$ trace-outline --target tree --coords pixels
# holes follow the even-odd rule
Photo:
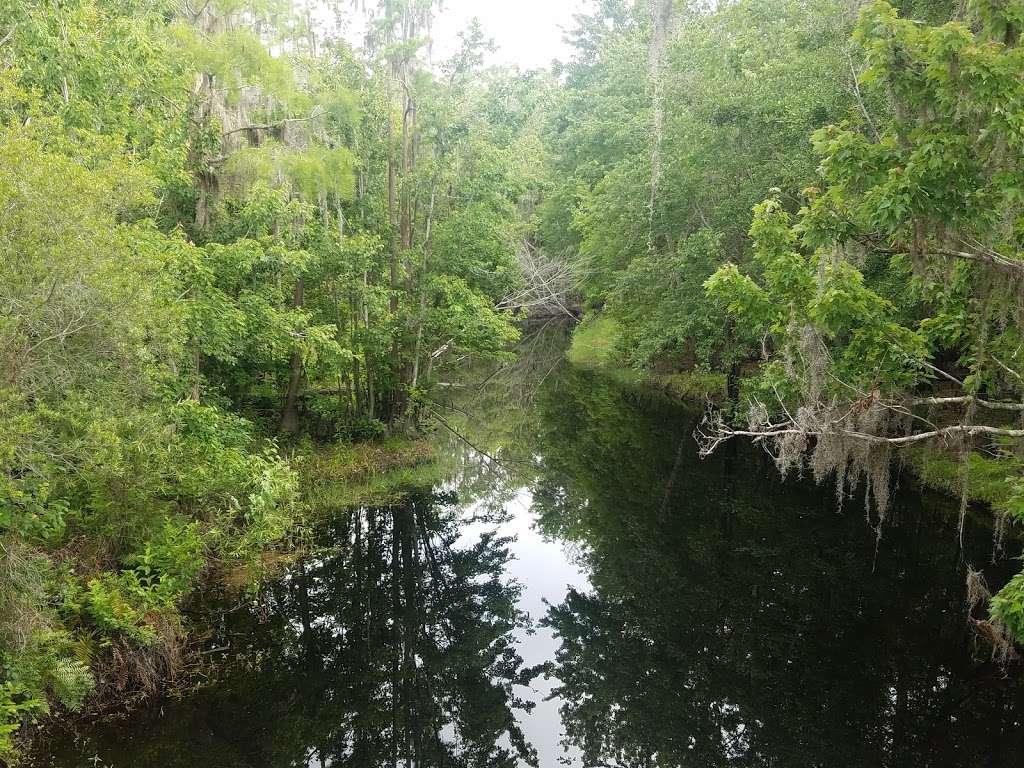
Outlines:
[[[501,299],[518,288],[514,256],[520,223],[517,201],[525,189],[507,149],[518,137],[473,110],[493,105],[493,94],[469,78],[479,64],[480,31],[468,35],[465,50],[444,74],[421,71],[414,62],[433,4],[385,3],[384,50],[357,51],[316,22],[311,3],[219,0],[203,3],[73,0],[66,2],[0,2],[0,188],[5,200],[0,232],[5,257],[0,274],[0,569],[0,754],[7,760],[18,725],[53,704],[76,708],[128,690],[152,690],[179,671],[187,628],[180,607],[214,563],[255,560],[265,549],[286,544],[299,519],[298,477],[273,440],[277,435],[307,451],[300,434],[326,440],[370,437],[416,426],[417,405],[444,366],[468,354],[499,358],[517,334]],[[399,146],[387,125],[400,95],[403,127]]]
[[[1011,10],[976,6],[979,32],[958,21],[933,28],[905,20],[886,2],[865,8],[855,35],[870,64],[862,83],[891,100],[893,118],[877,127],[866,116],[816,132],[814,139],[823,174],[823,189],[808,189],[808,201],[794,225],[775,198],[757,207],[751,232],[762,277],[760,282],[727,265],[708,281],[707,289],[741,321],[765,336],[769,359],[748,402],[749,426],[736,429],[716,420],[704,430],[705,452],[725,438],[742,434],[773,446],[781,469],[793,468],[809,450],[816,477],[836,476],[841,494],[864,477],[873,488],[879,523],[885,518],[892,452],[912,446],[943,444],[958,451],[964,466],[961,519],[970,493],[967,471],[972,450],[985,447],[1001,456],[1011,485],[1019,483],[1020,464],[1014,452],[1024,433],[1014,422],[1022,411],[1018,351],[1023,266],[1018,228],[1020,172],[1015,127],[1021,114],[1020,59]],[[870,286],[858,264],[879,264],[913,291],[914,302],[891,301]],[[1020,628],[1004,600],[993,604],[997,629]],[[1014,515],[1016,508],[1007,502],[1001,513]]]

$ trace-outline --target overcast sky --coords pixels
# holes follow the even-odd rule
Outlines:
[[[479,18],[487,36],[493,38],[498,48],[493,63],[517,64],[523,68],[546,68],[554,58],[568,58],[568,50],[563,41],[564,29],[571,27],[572,15],[583,10],[584,0],[445,0],[443,11],[438,15],[434,32],[435,56],[446,57],[454,47],[458,32],[466,27],[474,16]]]
[[[589,0],[443,0],[443,10],[437,13],[432,33],[433,43],[433,61],[440,61],[449,57],[456,48],[459,32],[466,28],[473,17],[479,18],[486,35],[494,40],[498,50],[488,64],[517,64],[523,69],[547,67],[553,59],[567,59],[569,51],[563,40],[564,30],[571,27],[573,14],[584,10],[589,4]],[[358,35],[358,31],[351,28],[346,36]]]

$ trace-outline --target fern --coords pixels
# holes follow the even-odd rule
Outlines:
[[[72,658],[63,658],[58,661],[50,671],[50,686],[53,694],[58,701],[70,710],[74,711],[80,709],[85,699],[94,687],[94,680],[89,668],[79,660]]]

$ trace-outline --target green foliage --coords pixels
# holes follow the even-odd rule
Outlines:
[[[512,312],[498,307],[521,286],[516,251],[526,230],[519,203],[540,181],[540,165],[516,156],[513,149],[539,144],[528,103],[516,110],[504,96],[527,91],[514,75],[473,79],[483,40],[473,35],[441,75],[412,71],[419,35],[398,40],[405,21],[422,27],[432,6],[387,9],[388,43],[376,51],[355,52],[340,39],[324,38],[286,2],[218,0],[201,5],[106,0],[30,3],[0,0],[0,251],[0,531],[0,754],[9,759],[18,722],[57,704],[73,710],[88,704],[96,671],[116,678],[134,654],[169,674],[182,631],[181,606],[214,564],[252,564],[295,533],[303,512],[297,463],[284,459],[273,437],[306,429],[319,439],[368,438],[406,427],[447,365],[468,355],[503,360],[518,335]],[[398,135],[399,93],[415,105],[415,130]],[[399,58],[409,77],[392,83]],[[528,137],[508,128],[505,118],[518,120]]]
[[[237,558],[254,557],[285,537],[295,523],[297,503],[297,480],[294,470],[286,463],[268,454],[263,460],[262,471],[253,477],[253,484],[239,522],[239,530],[227,550],[228,554]]]
[[[704,369],[699,369],[691,371],[660,375],[655,378],[656,382],[663,385],[667,391],[674,396],[685,400],[698,401],[721,401],[726,397],[728,380],[726,374]]]
[[[569,360],[578,365],[593,367],[612,367],[618,362],[616,353],[620,331],[617,322],[612,318],[604,314],[590,313],[574,328],[570,348],[567,354]]]
[[[730,361],[741,358],[750,351],[729,322],[726,314],[704,300],[704,283],[719,266],[723,259],[717,236],[709,230],[700,230],[679,243],[673,256],[639,256],[617,278],[610,292],[607,314],[617,321],[622,331],[618,344],[624,359],[636,366],[647,367],[666,354],[681,353],[692,357],[697,364],[728,367]]]
[[[800,227],[794,227],[777,199],[771,199],[757,206],[750,234],[753,241],[754,262],[763,277],[760,283],[741,273],[734,265],[727,265],[710,277],[705,284],[709,297],[721,305],[756,336],[770,335],[784,359],[798,360],[807,368],[815,364],[801,354],[809,328],[828,344],[835,371],[834,387],[864,391],[899,392],[925,379],[924,361],[929,355],[929,345],[919,332],[900,323],[900,316],[893,305],[866,285],[862,273],[850,264],[822,250],[806,257],[797,248]],[[762,375],[773,376],[772,370]]]
[[[613,294],[616,275],[641,256],[677,258],[682,240],[708,229],[725,258],[740,262],[744,255],[749,210],[773,185],[782,188],[790,199],[814,178],[814,159],[805,149],[809,131],[846,114],[850,96],[841,88],[822,88],[820,84],[839,81],[849,69],[844,49],[848,25],[842,9],[831,2],[768,2],[750,0],[723,5],[711,12],[676,8],[675,32],[669,37],[660,71],[666,114],[661,139],[662,168],[658,194],[651,211],[652,145],[657,139],[652,129],[651,72],[647,66],[650,29],[645,6],[599,10],[580,24],[589,24],[586,45],[568,68],[567,84],[551,119],[550,139],[557,171],[554,194],[542,210],[541,234],[554,253],[566,251],[579,260],[589,299],[602,300]]]
[[[45,703],[42,699],[32,697],[23,687],[9,681],[5,681],[0,686],[0,759],[7,761],[15,760],[18,754],[15,743],[14,736],[18,729],[22,720],[31,715],[45,711]]]
[[[67,502],[62,499],[52,499],[49,482],[43,481],[18,482],[0,476],[0,491],[4,494],[0,503],[0,529],[9,532],[27,540],[48,543],[58,542],[63,538],[66,528],[66,520],[69,509]]]
[[[564,270],[592,312],[573,334],[572,361],[615,368],[625,381],[652,378],[679,396],[721,398],[736,391],[767,423],[823,410],[858,414],[883,402],[914,420],[914,399],[954,382],[966,395],[1020,403],[1024,98],[1018,3],[974,2],[965,20],[935,26],[909,20],[883,0],[867,5],[857,21],[835,0],[752,0],[675,10],[672,25],[653,27],[644,4],[605,0],[577,21],[575,59],[552,73],[480,72],[487,42],[473,27],[452,59],[430,72],[420,66],[434,1],[370,4],[370,50],[355,51],[279,0],[216,0],[199,9],[176,3],[105,0],[29,3],[0,0],[0,250],[0,641],[0,754],[9,757],[16,724],[56,703],[74,710],[87,702],[95,671],[121,662],[121,649],[155,656],[183,630],[180,607],[213,563],[252,563],[287,540],[303,517],[301,463],[283,459],[278,442],[377,438],[406,429],[432,410],[431,390],[467,358],[507,362],[518,338],[516,299],[545,281],[522,265],[534,253]],[[966,480],[1012,520],[1024,519],[1018,445],[994,440],[953,468],[942,456],[930,462],[934,475],[950,489]],[[312,467],[337,503],[363,499],[362,478],[341,460]],[[1020,585],[1015,580],[993,602],[993,614],[1020,636]],[[415,450],[406,478],[429,473]],[[912,7],[931,20],[942,10],[927,0]]]
[[[146,622],[146,608],[151,595],[139,582],[136,574],[130,570],[119,574],[107,573],[88,582],[83,602],[84,610],[102,632],[109,635],[123,635],[144,645],[156,641],[156,634],[152,626]]]
[[[461,278],[450,276],[435,278],[428,288],[430,302],[425,325],[433,338],[446,338],[459,349],[485,359],[489,357],[508,358],[508,348],[519,338],[519,330],[510,323],[507,315],[495,309],[493,302],[476,292]]]
[[[321,518],[336,515],[339,510],[393,503],[403,498],[409,488],[431,486],[441,481],[445,468],[439,460],[437,447],[434,442],[423,438],[412,440],[406,437],[386,437],[348,445],[339,445],[318,452],[309,458],[302,476],[303,496],[310,500],[312,514]]]
[[[992,617],[1002,622],[1009,630],[1019,643],[1024,643],[1024,572],[1015,576],[996,594],[992,598],[990,604],[990,612]]]
[[[168,517],[140,551],[125,558],[126,568],[117,573],[105,572],[87,582],[77,607],[92,620],[105,636],[112,637],[121,635],[149,646],[158,639],[152,620],[159,615],[174,617],[178,602],[192,589],[194,579],[204,565],[203,552],[204,541],[197,523]],[[74,606],[66,598],[64,606],[65,610]]]
[[[927,483],[989,503],[1014,524],[1022,520],[1019,409],[1023,394],[1021,333],[1024,287],[1024,167],[1021,163],[1024,93],[1020,3],[973,2],[958,11],[945,3],[869,3],[856,14],[832,2],[741,1],[708,8],[672,7],[673,22],[660,31],[644,5],[604,3],[579,20],[578,44],[546,126],[552,169],[536,232],[543,245],[573,264],[586,302],[615,324],[615,356],[688,394],[705,388],[685,377],[724,377],[738,403],[727,403],[709,449],[736,431],[757,434],[771,445],[782,469],[800,467],[808,456],[816,477],[865,478],[874,486],[880,518],[886,515],[891,451],[929,444],[911,460]],[[581,361],[606,355],[596,326],[581,325],[570,356]],[[1019,594],[1009,587],[994,612],[1010,617]]]
[[[971,499],[982,502],[1001,512],[1008,512],[1017,520],[1024,522],[1024,510],[1016,511],[1012,502],[1016,485],[1015,477],[1020,470],[1019,461],[1012,456],[984,455],[973,451],[965,460],[939,448],[926,448],[912,454],[907,458],[915,473],[927,486],[944,490],[953,495],[960,496],[965,490]]]

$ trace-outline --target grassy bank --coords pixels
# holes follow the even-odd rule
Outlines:
[[[931,447],[907,451],[906,462],[918,479],[928,487],[939,490],[956,497],[960,497],[966,484],[968,500],[989,506],[996,514],[1004,514],[1020,520],[1024,508],[1024,487],[1020,482],[1021,460],[1008,451],[1001,455],[986,455],[976,452],[969,453],[966,462],[950,451]]]
[[[697,369],[687,370],[672,370],[671,365],[662,370],[639,369],[626,365],[621,358],[620,334],[617,322],[613,318],[600,314],[593,313],[587,315],[574,331],[567,357],[572,364],[582,367],[598,369],[620,382],[628,384],[653,386],[676,398],[703,402],[724,398],[726,391],[726,376],[722,373]]]
[[[307,552],[304,533],[317,525],[318,520],[336,511],[355,506],[382,506],[397,500],[408,487],[433,482],[439,472],[436,447],[428,439],[408,437],[391,437],[384,439],[349,444],[315,445],[308,442],[297,449],[290,459],[298,472],[303,513],[286,545],[264,552],[249,562],[223,569],[216,579],[231,590],[258,589],[260,582],[272,577]]]
[[[617,348],[619,340],[619,330],[617,322],[613,319],[604,315],[592,313],[586,315],[573,332],[570,347],[566,355],[571,363],[586,367],[599,367],[611,370],[624,369],[618,361]],[[634,371],[638,377],[639,372]]]
[[[216,519],[205,528],[195,527],[196,546],[188,552],[188,569],[172,570],[154,555],[155,567],[144,562],[135,568],[77,577],[89,588],[72,592],[64,586],[64,602],[86,603],[91,618],[98,614],[89,599],[97,602],[121,623],[114,627],[108,618],[101,635],[62,607],[63,624],[53,627],[74,663],[56,664],[57,672],[46,673],[46,656],[38,660],[24,652],[17,660],[30,671],[40,668],[39,694],[31,696],[29,686],[0,688],[0,765],[14,765],[27,742],[44,739],[49,723],[71,716],[85,717],[125,710],[158,693],[173,696],[201,685],[207,662],[197,649],[208,630],[201,606],[205,595],[254,591],[309,552],[310,531],[328,514],[352,505],[383,505],[397,499],[409,485],[433,482],[439,472],[435,445],[423,438],[392,438],[355,444],[316,445],[308,441],[295,446],[281,463],[288,468],[295,485],[289,505],[274,512],[272,526],[262,524],[255,539],[250,528],[229,537],[215,529]],[[136,604],[171,583],[168,573],[178,577],[160,604],[143,612]],[[57,689],[57,695],[45,697],[46,690],[60,683],[70,690]],[[95,596],[114,595],[101,604]],[[217,540],[218,546],[201,546],[203,542]],[[107,593],[98,591],[110,581]],[[155,572],[160,578],[145,578]]]
[[[408,486],[428,484],[436,480],[440,471],[436,444],[425,438],[392,437],[384,440],[350,445],[336,445],[318,449],[302,457],[300,472],[302,494],[313,516],[352,506],[367,506],[382,505],[395,501]]]
[[[574,331],[567,357],[572,364],[601,371],[619,382],[635,385],[652,386],[677,399],[694,402],[721,401],[726,395],[726,377],[724,373],[698,370],[680,371],[641,370],[629,367],[622,362],[620,334],[617,322],[612,318],[596,313],[587,315]],[[1008,511],[1015,505],[1024,506],[1024,500],[1018,486],[1007,479],[1019,473],[1019,462],[1010,456],[988,456],[977,453],[970,454],[966,463],[950,452],[928,447],[920,447],[903,451],[901,458],[914,476],[923,486],[956,497],[960,497],[966,480],[969,501],[990,507],[998,513]]]

